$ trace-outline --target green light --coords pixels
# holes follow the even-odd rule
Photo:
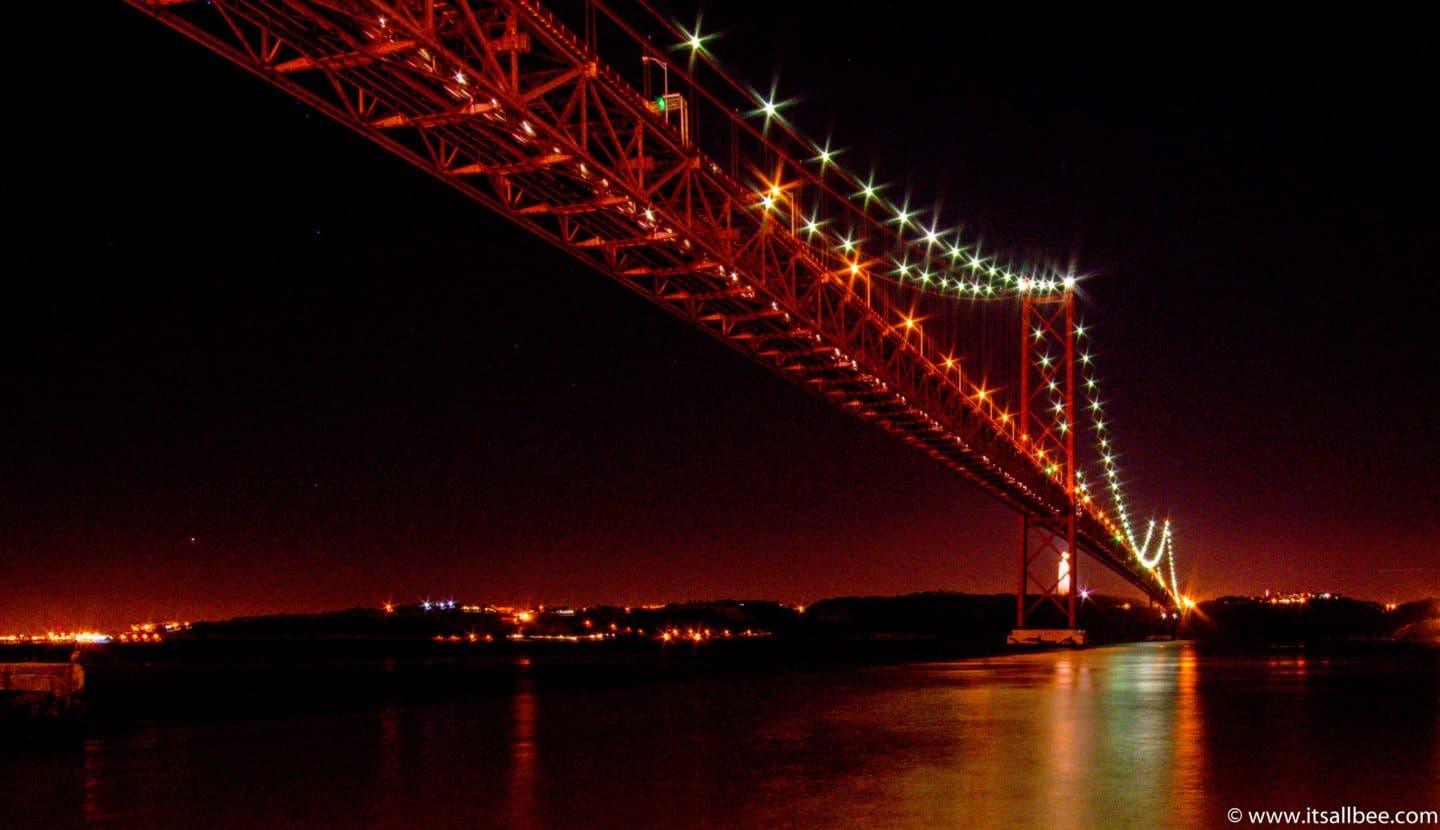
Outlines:
[[[663,112],[667,109],[666,101],[664,96],[658,96],[655,100],[655,104],[659,112]]]

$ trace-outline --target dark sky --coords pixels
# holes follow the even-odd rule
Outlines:
[[[0,631],[342,607],[428,597],[579,604],[733,596],[805,601],[828,595],[1010,590],[1017,542],[1014,516],[894,440],[842,415],[141,14],[110,1],[44,10],[58,39],[46,62],[11,65],[4,178],[6,261],[0,331],[5,389],[0,414]],[[1276,589],[1331,590],[1389,601],[1440,594],[1440,490],[1433,302],[1435,147],[1425,21],[1394,10],[1255,10],[1206,4],[1124,10],[1021,4],[956,12],[952,4],[900,4],[881,14],[857,4],[713,3],[704,19],[718,57],[763,88],[775,72],[792,121],[817,138],[832,133],[847,163],[944,205],[946,215],[1018,254],[1078,258],[1117,440],[1134,508],[1175,518],[1182,580],[1201,596]],[[1081,581],[1118,591],[1090,569]]]

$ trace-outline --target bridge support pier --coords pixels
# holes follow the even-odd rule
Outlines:
[[[1022,516],[1019,579],[1017,593],[1016,628],[1025,628],[1027,620],[1040,608],[1051,605],[1062,614],[1069,629],[1075,629],[1077,624],[1076,596],[1078,559],[1074,515],[1043,518]]]

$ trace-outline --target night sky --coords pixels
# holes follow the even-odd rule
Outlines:
[[[746,597],[799,601],[844,594],[1012,590],[1017,530],[1014,515],[898,442],[832,409],[246,73],[119,3],[41,4],[49,56],[10,65],[2,191],[6,208],[0,433],[0,632],[346,607],[433,598],[562,604]],[[1016,4],[990,8],[744,2],[710,4],[704,18],[716,56],[763,89],[774,74],[793,123],[848,150],[840,160],[912,194],[1004,251],[1078,261],[1131,505],[1176,520],[1181,580],[1197,595],[1324,589],[1386,601],[1440,594],[1440,492],[1434,299],[1436,146],[1427,21],[1376,7],[1347,11],[1172,5],[1120,10]],[[1124,587],[1083,564],[1081,583],[1114,591]],[[681,22],[694,21],[694,7],[671,5]]]

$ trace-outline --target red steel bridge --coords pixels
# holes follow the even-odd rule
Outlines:
[[[805,138],[784,116],[783,104],[735,79],[711,54],[702,35],[672,22],[642,0],[356,0],[126,0],[131,5],[218,53],[788,379],[905,442],[1018,512],[1017,627],[1045,616],[1075,625],[1077,553],[1082,552],[1169,608],[1186,601],[1176,588],[1170,523],[1135,532],[1125,505],[1085,329],[1077,316],[1076,277],[1061,268],[1001,262],[906,204],[896,204],[837,163],[829,147]]]

